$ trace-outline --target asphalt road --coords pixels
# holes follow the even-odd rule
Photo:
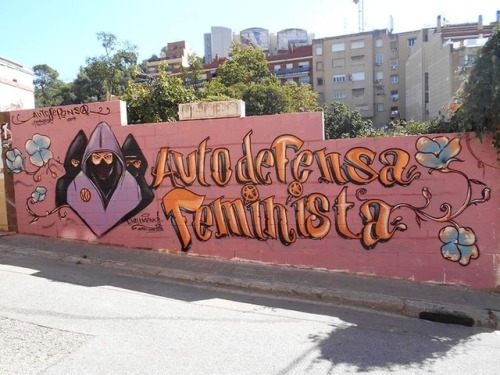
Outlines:
[[[500,331],[443,324],[320,303],[220,289],[147,278],[90,265],[74,264],[16,254],[1,254],[0,259],[0,374],[251,374],[341,374],[362,372],[372,374],[419,374],[424,373],[447,374],[497,374],[500,367]]]

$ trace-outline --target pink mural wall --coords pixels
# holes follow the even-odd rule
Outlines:
[[[500,287],[499,165],[495,151],[486,140],[481,143],[471,134],[451,134],[372,139],[324,140],[322,113],[308,113],[125,126],[121,102],[103,103],[11,112],[10,121],[12,140],[5,162],[14,180],[18,232],[151,249],[165,249],[205,255],[320,268],[394,278],[469,285],[477,288],[492,289]]]

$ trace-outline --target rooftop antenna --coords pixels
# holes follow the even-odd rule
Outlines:
[[[357,4],[358,6],[358,24],[359,32],[363,32],[364,30],[365,19],[364,12],[364,0],[353,0],[354,4]]]

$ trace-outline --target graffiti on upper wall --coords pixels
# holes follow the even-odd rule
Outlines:
[[[89,106],[84,104],[84,105],[75,106],[71,108],[66,107],[52,107],[44,109],[38,109],[33,111],[30,117],[22,117],[19,113],[11,120],[14,125],[21,125],[30,122],[35,126],[39,126],[53,123],[55,119],[67,121],[75,121],[80,117],[85,116],[87,117],[93,114],[104,116],[109,115],[111,112],[109,107],[99,107],[99,110],[95,111],[89,108]]]
[[[471,178],[455,167],[462,149],[461,139],[442,136],[417,138],[415,155],[400,148],[389,148],[378,153],[366,147],[353,147],[343,155],[337,152],[328,152],[326,148],[312,150],[305,148],[303,140],[291,134],[284,134],[275,138],[267,148],[256,149],[252,142],[252,130],[242,138],[241,151],[236,156],[226,147],[210,148],[209,138],[204,139],[188,155],[169,147],[161,147],[151,170],[151,183],[146,182],[147,161],[134,137],[130,133],[120,147],[109,125],[100,122],[89,137],[82,131],[78,132],[71,143],[62,162],[54,158],[50,149],[50,138],[37,133],[24,145],[31,164],[38,169],[27,171],[25,158],[17,148],[7,151],[7,165],[11,172],[31,175],[38,184],[44,172],[56,180],[55,208],[51,211],[36,215],[33,207],[45,199],[47,187],[39,184],[27,200],[26,206],[34,224],[40,219],[58,212],[61,219],[65,218],[61,208],[71,208],[98,238],[124,222],[131,230],[153,233],[164,231],[163,222],[159,214],[140,213],[154,200],[154,190],[167,186],[167,192],[160,198],[163,218],[171,223],[182,251],[189,251],[194,239],[201,242],[230,237],[237,237],[262,241],[277,240],[288,247],[300,239],[320,240],[335,234],[344,239],[357,240],[366,249],[374,249],[377,245],[391,240],[397,233],[406,231],[410,224],[407,219],[410,212],[419,228],[427,221],[442,224],[436,236],[442,244],[440,250],[443,258],[465,266],[480,256],[474,229],[459,225],[458,218],[470,207],[490,200],[491,190],[483,182]],[[422,176],[416,165],[427,168],[429,174],[443,177],[454,175],[464,180],[465,196],[461,204],[440,203],[438,215],[431,213],[432,191],[426,187],[421,188],[421,205],[404,202],[389,203],[377,197],[369,198],[368,184],[380,184],[383,188],[407,187]],[[229,200],[223,195],[209,202],[198,190],[235,185],[241,185],[239,197]],[[333,194],[325,194],[325,189],[306,193],[309,180],[341,188]],[[271,196],[262,196],[265,186],[283,186],[287,198],[280,201],[274,188]],[[474,197],[474,185],[481,188],[480,196]]]

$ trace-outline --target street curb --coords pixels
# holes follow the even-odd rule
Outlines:
[[[83,257],[65,253],[56,253],[49,251],[30,248],[20,248],[9,246],[0,246],[0,252],[58,260],[67,263],[92,265],[124,271],[135,274],[141,274],[171,280],[185,282],[194,282],[217,287],[228,287],[234,289],[240,289],[306,299],[315,301],[332,302],[343,305],[397,314],[413,318],[425,319],[429,316],[436,318],[429,320],[495,329],[500,329],[500,312],[481,308],[474,308],[458,305],[441,303],[381,294],[341,289],[312,287],[280,282],[254,281],[236,277],[231,277],[134,263],[114,261],[88,257]]]

